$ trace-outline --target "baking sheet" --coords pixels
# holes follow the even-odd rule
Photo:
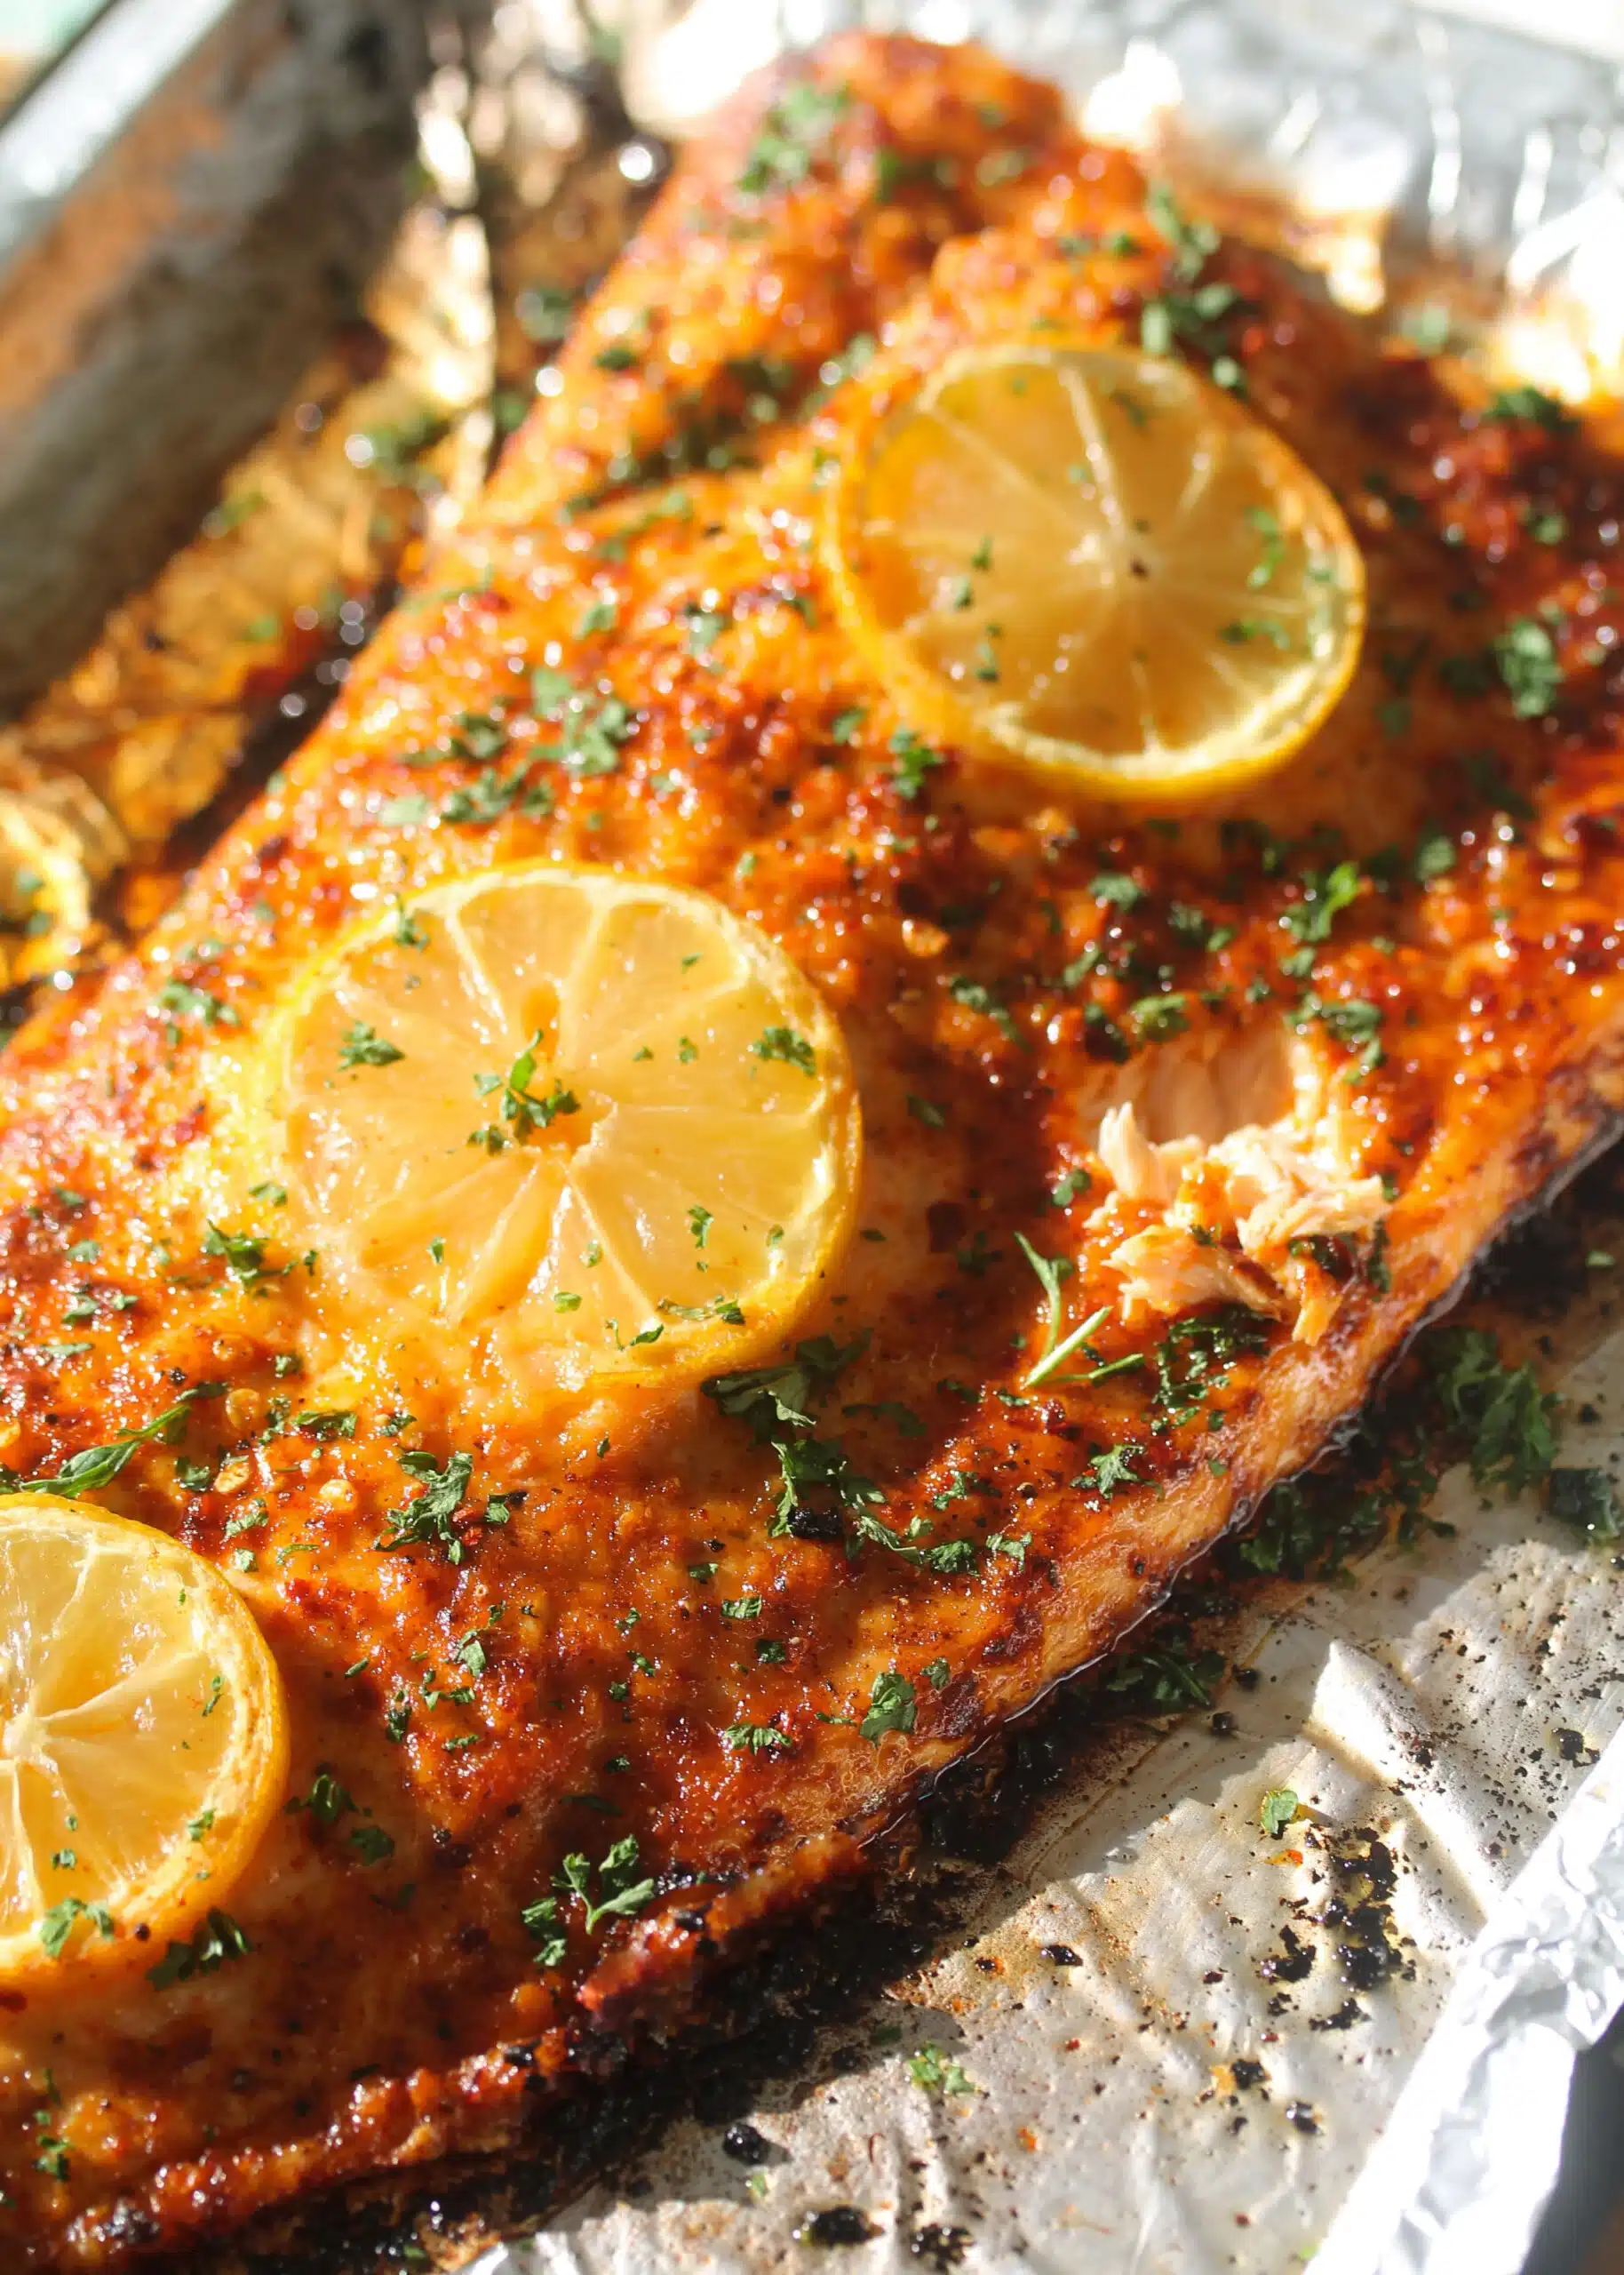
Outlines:
[[[0,707],[24,702],[84,651],[109,605],[152,574],[195,525],[221,471],[264,427],[382,260],[407,200],[416,97],[428,65],[420,0],[112,0],[0,122]]]
[[[1462,1471],[1445,1479],[1423,1545],[1381,1551],[1346,1585],[1284,1592],[1225,1640],[1244,1671],[1206,1714],[1115,1737],[1113,1756],[1075,1775],[997,1870],[960,1874],[957,1932],[919,1974],[896,1984],[753,2112],[760,2162],[728,2155],[721,2123],[681,2122],[642,2162],[558,2215],[537,2238],[482,2257],[480,2275],[637,2275],[652,2269],[757,2271],[801,2264],[820,2242],[856,2266],[1188,2274],[1289,2269],[1320,2252],[1338,2275],[1390,2269],[1512,2275],[1554,2176],[1571,2057],[1624,1998],[1624,1766],[1612,1756],[1573,1815],[1564,1814],[1624,1718],[1624,1599],[1612,1552],[1580,1543],[1529,1497],[1489,1507]],[[867,11],[875,24],[948,38],[976,34],[1073,89],[1087,124],[1175,164],[1288,199],[1308,220],[1300,243],[1355,306],[1453,304],[1488,359],[1580,397],[1614,377],[1624,356],[1624,227],[1618,89],[1596,61],[1393,5],[1029,4],[917,0]],[[667,132],[704,113],[750,65],[862,12],[816,0],[699,0],[666,30],[633,5],[623,11],[633,109]],[[1620,1468],[1624,1331],[1613,1325],[1616,1269],[1597,1265],[1597,1301],[1572,1313],[1548,1378],[1564,1392],[1563,1462]],[[1289,1787],[1303,1811],[1281,1835],[1259,1824],[1263,1794]],[[1554,1824],[1560,1834],[1509,1911],[1507,1890]],[[1407,2079],[1414,2084],[1392,2144],[1376,2147]],[[1499,1921],[1491,1960],[1466,1960],[1491,1914]],[[1391,1968],[1372,1981],[1371,1936],[1386,1941]],[[1472,2141],[1494,2144],[1492,2197]]]
[[[1352,1586],[1278,1592],[1219,1640],[1257,1674],[1215,1702],[1235,1722],[1119,1727],[1046,1805],[998,1869],[949,1868],[956,1928],[930,1963],[836,2033],[753,2113],[767,2160],[748,2167],[724,2152],[722,2122],[679,2124],[655,2153],[560,2215],[535,2242],[486,2256],[485,2274],[771,2269],[808,2263],[807,2222],[844,2209],[854,2267],[1174,2271],[1289,2269],[1315,2248],[1335,2272],[1516,2269],[1553,2172],[1572,2048],[1601,2026],[1624,1991],[1624,1778],[1610,1766],[1572,1816],[1567,1804],[1624,1715],[1617,1570],[1529,1503],[1490,1509],[1455,1475],[1436,1508],[1458,1531],[1365,1563]],[[1085,9],[1069,0],[900,0],[871,17],[949,38],[977,30],[1071,86],[1091,126],[1153,151],[1158,164],[1278,201],[1299,249],[1354,306],[1449,318],[1489,359],[1579,395],[1624,368],[1624,136],[1613,75],[1592,63],[1405,10],[1131,0]],[[751,65],[858,12],[822,0],[697,0],[686,9],[602,0],[599,37],[570,0],[506,0],[482,74],[466,88],[442,66],[423,118],[447,207],[480,165],[500,205],[459,214],[425,255],[491,243],[498,380],[510,386],[546,347],[513,338],[515,293],[556,259],[561,180],[585,111],[606,101],[615,15],[625,86],[644,134],[564,184],[572,282],[612,250],[622,192],[658,172],[657,135],[682,132]],[[1569,1387],[1564,1461],[1618,1461],[1624,1359],[1604,1271],[1548,1374]],[[1327,1904],[1386,1872],[1394,1880],[1376,1905],[1400,1957],[1397,1974],[1368,1987]],[[475,328],[445,389],[452,408],[487,393],[491,342]],[[1310,1812],[1276,1839],[1258,1824],[1262,1794],[1289,1786]],[[94,786],[127,840],[140,835],[124,767]],[[1504,1913],[1512,1880],[1559,1817],[1559,1846]],[[53,965],[76,952],[70,922],[31,944]],[[1463,1962],[1491,1912],[1498,1960]],[[179,793],[183,774],[161,766],[137,786]],[[1624,1226],[1596,1229],[1596,1244],[1624,1257]]]

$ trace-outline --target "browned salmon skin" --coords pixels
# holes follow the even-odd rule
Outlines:
[[[863,1840],[991,1725],[1107,1648],[1270,1481],[1304,1465],[1501,1224],[1609,1129],[1624,1097],[1624,758],[1620,754],[1620,471],[1595,435],[1532,393],[1465,402],[1421,359],[1383,353],[1276,261],[1226,244],[1205,271],[1234,290],[1218,342],[1184,319],[1189,283],[1130,164],[1076,140],[1058,96],[970,50],[848,38],[741,100],[690,155],[580,324],[460,547],[378,635],[330,716],[134,955],[32,1020],[1,1060],[2,1458],[25,1479],[144,1425],[198,1385],[183,1444],[142,1444],[101,1497],[226,1564],[251,1549],[251,1594],[291,1694],[295,1800],[228,1907],[243,1937],[181,1982],[0,2002],[5,2266],[100,2267],[210,2237],[315,2186],[511,2143],[592,2070],[594,2034],[669,2030],[705,2000],[706,1970],[749,1928],[862,1867]],[[699,885],[773,934],[823,992],[851,1043],[868,1135],[856,1237],[775,1387],[605,1395],[585,1427],[541,1427],[432,1362],[388,1360],[337,1422],[299,1374],[314,1272],[295,1268],[246,1286],[178,1197],[217,1120],[219,1050],[251,1047],[280,988],[374,895],[539,855]],[[812,536],[850,393],[977,339],[1138,337],[1147,301],[1168,312],[1177,353],[1232,358],[1252,405],[1338,493],[1367,554],[1373,621],[1357,682],[1312,746],[1243,807],[1154,826],[993,793],[960,751],[922,747],[835,627]],[[1047,1274],[1067,1307],[1097,1289],[1111,1314],[1066,1380],[1024,1387],[1047,1329]],[[413,1491],[403,1449],[465,1486],[438,1538],[380,1553],[386,1515]],[[617,706],[589,764],[531,698],[538,666]],[[567,1856],[586,1860],[594,1914],[555,1881]],[[474,750],[465,722],[497,714],[504,731]]]

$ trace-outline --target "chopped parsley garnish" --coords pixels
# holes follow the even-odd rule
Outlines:
[[[1206,360],[1215,384],[1240,391],[1244,375],[1228,347],[1221,322],[1240,305],[1236,288],[1221,280],[1197,283],[1200,271],[1221,241],[1210,223],[1186,221],[1166,184],[1152,184],[1147,194],[1147,212],[1173,250],[1172,268],[1179,288],[1147,299],[1141,309],[1140,342],[1150,355],[1169,355],[1181,342]]]
[[[808,1493],[827,1494],[839,1508],[859,1509],[882,1501],[881,1490],[853,1470],[839,1441],[816,1438],[816,1418],[809,1409],[815,1396],[827,1395],[842,1371],[864,1346],[863,1337],[842,1347],[825,1336],[798,1343],[793,1361],[707,1378],[701,1387],[724,1414],[746,1420],[757,1443],[771,1446],[778,1458],[782,1481],[773,1532],[793,1532],[807,1513],[803,1505]]]
[[[827,89],[808,81],[788,88],[768,111],[737,180],[738,190],[746,196],[760,197],[773,188],[793,188],[805,180],[840,116],[848,109],[853,98],[844,84]]]
[[[1301,877],[1302,898],[1283,910],[1280,922],[1297,941],[1307,944],[1319,944],[1330,938],[1335,917],[1357,899],[1362,882],[1357,862],[1344,859],[1325,872],[1305,871]]]
[[[910,1521],[905,1533],[900,1534],[866,1510],[858,1510],[854,1515],[848,1551],[849,1556],[864,1541],[880,1546],[906,1561],[946,1577],[975,1570],[981,1552],[971,1539],[960,1538],[927,1546],[935,1526],[928,1521],[915,1517]]]
[[[1494,391],[1483,414],[1485,420],[1499,423],[1531,422],[1554,434],[1572,431],[1578,422],[1561,402],[1532,385],[1524,384]]]
[[[442,819],[454,824],[487,824],[496,821],[517,803],[521,812],[530,816],[545,816],[553,811],[554,795],[549,785],[531,782],[528,762],[506,776],[487,766],[472,783],[458,785],[446,798],[440,810]]]
[[[816,1061],[812,1044],[788,1026],[768,1026],[749,1048],[752,1055],[765,1061],[777,1060],[793,1066],[810,1077],[816,1074]]]
[[[929,773],[945,765],[944,756],[930,746],[907,728],[898,728],[889,738],[889,749],[896,762],[888,778],[901,797],[911,803],[921,797]]]
[[[1177,938],[1191,946],[1214,954],[1229,944],[1237,937],[1234,925],[1215,921],[1198,906],[1175,899],[1169,903],[1166,913],[1168,927]]]
[[[1448,308],[1437,302],[1428,302],[1400,312],[1397,326],[1401,335],[1424,356],[1443,355],[1449,347],[1454,336],[1454,325]]]
[[[520,325],[528,339],[540,346],[557,346],[568,337],[574,316],[577,297],[565,288],[550,284],[527,286],[516,296],[515,313]]]
[[[211,1907],[203,1922],[187,1942],[170,1941],[162,1959],[147,1971],[147,1979],[155,1989],[163,1989],[178,1982],[186,1982],[198,1975],[217,1972],[223,1963],[247,1956],[253,1948],[243,1930],[223,1911]]]
[[[338,1063],[341,1069],[385,1066],[400,1061],[404,1055],[399,1048],[381,1036],[370,1026],[356,1019],[350,1024],[340,1041]]]
[[[354,1409],[305,1409],[292,1416],[291,1426],[322,1441],[347,1440],[354,1436],[357,1417]]]
[[[296,1796],[287,1805],[288,1814],[307,1811],[321,1824],[330,1827],[344,1815],[354,1811],[357,1806],[352,1795],[325,1764],[318,1766],[314,1775],[309,1793],[302,1800]]]
[[[1497,1338],[1484,1330],[1464,1327],[1440,1330],[1423,1346],[1429,1368],[1448,1417],[1469,1436],[1471,1473],[1479,1487],[1496,1485],[1515,1493],[1547,1476],[1555,1457],[1556,1436],[1551,1417],[1557,1401],[1541,1390],[1527,1364],[1512,1369],[1501,1361]]]
[[[860,1735],[876,1745],[887,1732],[912,1733],[915,1726],[916,1712],[915,1694],[912,1682],[893,1669],[880,1672],[873,1682],[870,1705],[858,1725]]]
[[[593,1867],[585,1855],[575,1853],[566,1856],[553,1885],[558,1889],[578,1898],[585,1909],[585,1928],[590,1935],[607,1918],[633,1916],[648,1904],[657,1890],[653,1878],[635,1878],[640,1867],[639,1840],[629,1834],[612,1846],[596,1869],[599,1892],[595,1902],[590,1893]]]
[[[559,1903],[557,1896],[545,1896],[524,1907],[521,1913],[521,1923],[537,1944],[536,1964],[543,1968],[553,1968],[561,1964],[567,1953],[568,1942],[558,1923]]]
[[[465,1499],[473,1472],[473,1457],[464,1452],[449,1453],[443,1464],[437,1464],[432,1454],[423,1450],[405,1450],[397,1457],[407,1473],[424,1481],[424,1490],[411,1501],[386,1513],[393,1530],[377,1545],[383,1551],[436,1544],[448,1562],[458,1565],[463,1559],[464,1545],[453,1521]]]
[[[1365,1262],[1365,1273],[1370,1283],[1381,1295],[1391,1292],[1391,1272],[1387,1258],[1389,1237],[1387,1224],[1383,1221],[1375,1227]]]
[[[688,603],[683,610],[689,651],[697,657],[706,658],[731,619],[728,614]]]
[[[390,828],[414,828],[428,821],[431,810],[429,799],[419,791],[390,797],[381,801],[376,811],[376,818],[380,826]]]
[[[476,1090],[482,1098],[499,1092],[499,1114],[514,1141],[521,1141],[536,1129],[548,1129],[558,1116],[578,1113],[581,1101],[555,1077],[548,1094],[539,1098],[528,1088],[534,1075],[543,1031],[537,1029],[506,1072],[474,1077]],[[503,1132],[494,1128],[473,1133],[468,1143],[483,1143],[489,1151],[498,1152],[506,1141]]]
[[[156,1000],[157,1008],[169,1015],[167,1035],[171,1044],[179,1041],[179,1028],[175,1022],[181,1018],[195,1018],[206,1030],[219,1026],[236,1026],[241,1023],[235,1009],[212,992],[187,982],[171,979],[162,987]]]
[[[89,1904],[76,1896],[69,1896],[50,1909],[37,1922],[37,1934],[48,1957],[60,1960],[77,1921],[83,1919],[96,1928],[104,1939],[111,1939],[115,1933],[115,1923],[106,1904]]]
[[[927,2092],[943,2095],[974,2095],[981,2091],[972,2082],[957,2059],[946,2055],[935,2043],[927,2043],[907,2058],[912,2080]]]
[[[531,696],[538,718],[561,727],[561,739],[555,754],[571,773],[583,779],[596,778],[617,771],[621,748],[635,730],[635,713],[618,697],[610,695],[595,701],[562,673],[547,667],[537,667],[531,674]]]
[[[1105,1688],[1112,1692],[1142,1694],[1150,1708],[1169,1712],[1209,1704],[1214,1688],[1223,1673],[1225,1663],[1221,1654],[1208,1650],[1192,1656],[1187,1642],[1175,1636],[1123,1659],[1106,1678]]]
[[[230,1273],[245,1290],[251,1290],[264,1282],[284,1274],[291,1266],[267,1268],[264,1263],[265,1242],[262,1238],[229,1232],[209,1222],[202,1246],[203,1255],[224,1257]]]
[[[686,1321],[698,1322],[719,1319],[729,1324],[743,1326],[745,1322],[744,1314],[736,1299],[724,1296],[719,1296],[705,1304],[690,1305],[668,1298],[658,1298],[657,1308],[667,1315]]]
[[[1140,998],[1128,1007],[1127,1018],[1142,1040],[1148,1042],[1167,1041],[1186,1032],[1189,1026],[1188,999],[1182,993],[1173,992]]]
[[[1596,1467],[1556,1467],[1549,1470],[1546,1481],[1546,1502],[1552,1515],[1583,1530],[1593,1542],[1606,1543],[1617,1540],[1622,1529],[1617,1491],[1606,1470]]]
[[[759,1753],[791,1751],[791,1742],[785,1734],[772,1726],[740,1722],[727,1726],[720,1734],[725,1746],[732,1751]]]
[[[1184,281],[1192,281],[1220,243],[1218,231],[1209,223],[1188,220],[1181,211],[1171,186],[1162,180],[1148,185],[1145,200],[1145,212],[1153,225],[1172,248],[1174,268]]]
[[[1416,882],[1423,885],[1452,872],[1456,866],[1457,850],[1454,840],[1447,831],[1435,826],[1422,830],[1412,859],[1411,871]]]
[[[1005,1252],[991,1244],[984,1227],[978,1225],[973,1229],[968,1241],[959,1244],[953,1250],[955,1262],[959,1270],[970,1277],[983,1278],[991,1267],[1002,1260]]]
[[[1551,709],[1564,675],[1549,628],[1535,617],[1514,618],[1493,643],[1493,654],[1502,682],[1511,698],[1513,712],[1519,720],[1542,716]]]
[[[1254,506],[1246,508],[1245,518],[1261,539],[1261,559],[1248,573],[1246,585],[1253,589],[1261,589],[1268,586],[1283,563],[1285,555],[1285,539],[1278,516],[1268,507]]]
[[[43,2130],[36,2136],[36,2145],[35,2167],[55,2180],[65,2181],[69,2177],[70,2165],[67,2141],[61,2135]]]
[[[1360,998],[1325,1000],[1310,991],[1288,1015],[1292,1026],[1300,1028],[1316,1020],[1341,1043],[1358,1053],[1354,1067],[1349,1070],[1349,1079],[1356,1082],[1384,1063],[1384,1053],[1379,1038],[1384,1015],[1379,1004]]]
[[[1232,619],[1220,627],[1219,636],[1228,643],[1236,645],[1246,644],[1254,640],[1264,640],[1283,653],[1289,650],[1290,639],[1284,625],[1276,618],[1262,616],[1250,616]]]
[[[121,1473],[138,1449],[152,1442],[177,1443],[194,1403],[223,1394],[224,1384],[206,1383],[194,1386],[151,1422],[122,1433],[107,1443],[81,1450],[69,1457],[56,1475],[23,1481],[20,1489],[27,1491],[58,1491],[70,1497],[102,1489]]]
[[[1237,1304],[1174,1320],[1153,1355],[1158,1378],[1155,1403],[1174,1426],[1197,1412],[1213,1393],[1223,1385],[1238,1357],[1264,1351],[1269,1345],[1270,1326]]]
[[[1259,1815],[1261,1826],[1265,1834],[1271,1839],[1279,1839],[1296,1816],[1300,1807],[1297,1794],[1289,1788],[1270,1789],[1262,1796]]]
[[[1094,1489],[1107,1495],[1113,1493],[1119,1488],[1144,1481],[1131,1465],[1142,1449],[1131,1443],[1113,1446],[1088,1458],[1092,1479],[1077,1481],[1080,1484],[1091,1484]]]
[[[996,990],[984,983],[960,975],[951,978],[948,982],[949,993],[955,1002],[987,1017],[1011,1042],[1020,1042],[1021,1037],[1012,1015]]]

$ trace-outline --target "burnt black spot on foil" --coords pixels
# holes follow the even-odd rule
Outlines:
[[[1311,1945],[1305,1944],[1290,1925],[1285,1925],[1281,1932],[1282,1948],[1279,1952],[1268,1954],[1258,1963],[1258,1972],[1264,1982],[1295,1983],[1305,1980],[1316,1963],[1316,1953]]]
[[[1359,2006],[1356,2000],[1349,1998],[1332,2015],[1310,2018],[1309,2026],[1311,2030],[1322,2032],[1345,2032],[1357,2024],[1370,2019],[1367,2011]]]
[[[722,2135],[721,2145],[724,2153],[735,2161],[748,2166],[758,2166],[769,2161],[773,2146],[754,2125],[746,2120],[739,2120],[730,2125]]]
[[[1335,1936],[1335,1954],[1343,1980],[1355,1991],[1369,1991],[1388,1978],[1413,1979],[1414,1969],[1393,1921],[1390,1901],[1397,1881],[1397,1868],[1389,1848],[1373,1829],[1355,1828],[1340,1832],[1322,1832],[1318,1840],[1330,1862],[1333,1892],[1317,1917]]]
[[[794,2231],[799,2241],[822,2247],[845,2247],[858,2245],[873,2239],[882,2231],[858,2207],[840,2205],[818,2211],[808,2217]]]

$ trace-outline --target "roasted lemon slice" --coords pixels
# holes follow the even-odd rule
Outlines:
[[[0,1980],[11,1985],[46,1977],[72,1985],[94,1967],[164,1964],[170,1942],[185,1945],[198,1919],[223,1903],[283,1797],[289,1746],[282,1681],[270,1651],[239,1595],[211,1565],[163,1533],[59,1496],[20,1493],[0,1496]]]
[[[858,1104],[842,1034],[814,988],[772,939],[701,892],[540,862],[508,866],[437,886],[350,934],[307,975],[270,1035],[265,1121],[278,1130],[289,1218],[320,1257],[309,1298],[357,1347],[378,1334],[420,1346],[461,1380],[471,1363],[523,1393],[625,1374],[689,1380],[776,1342],[814,1298],[850,1225],[860,1143]]]
[[[1179,363],[1126,347],[1014,345],[961,350],[907,393],[876,384],[851,426],[831,499],[825,553],[847,627],[919,732],[967,746],[1078,795],[1166,804],[1221,794],[1282,765],[1325,719],[1346,687],[1359,652],[1365,611],[1363,560],[1335,499],[1284,443],[1234,399]]]

